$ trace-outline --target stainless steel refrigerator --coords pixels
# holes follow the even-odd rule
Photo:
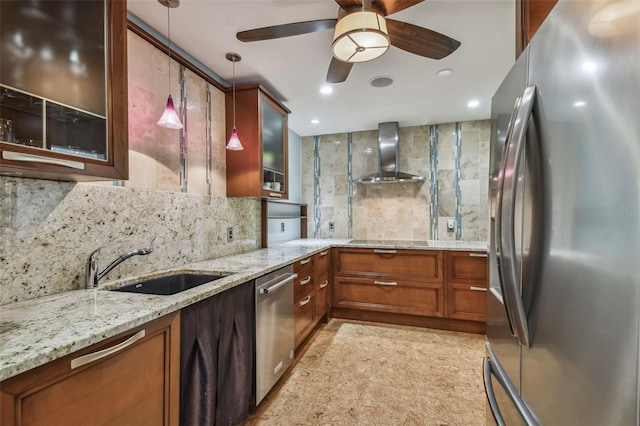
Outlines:
[[[490,283],[487,302],[487,356],[483,365],[488,404],[488,423],[562,425],[639,425],[640,259],[640,1],[559,1],[493,96],[490,165]]]

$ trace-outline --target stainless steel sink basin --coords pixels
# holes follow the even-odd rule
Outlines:
[[[162,295],[172,295],[191,288],[223,278],[230,274],[205,274],[179,273],[172,275],[150,279],[131,284],[123,287],[112,289],[112,291],[116,291],[147,294]]]

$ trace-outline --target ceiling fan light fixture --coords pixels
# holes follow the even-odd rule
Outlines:
[[[335,27],[332,48],[333,56],[341,61],[354,63],[370,61],[379,57],[387,51],[390,45],[390,41],[384,17],[381,15],[372,11],[359,11],[348,14],[338,21]]]

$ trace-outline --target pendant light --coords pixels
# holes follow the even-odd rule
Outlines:
[[[231,136],[226,146],[226,150],[233,150],[238,151],[244,149],[241,143],[236,130],[236,122],[235,118],[236,116],[235,93],[235,63],[240,61],[241,57],[236,53],[230,52],[226,54],[226,58],[233,63],[232,95],[233,113],[233,128]]]
[[[184,127],[174,108],[173,101],[171,95],[171,49],[170,26],[170,19],[169,12],[170,8],[176,8],[179,6],[180,0],[158,0],[159,3],[167,7],[168,47],[169,69],[168,76],[169,74],[169,95],[165,109],[161,117],[157,123],[158,126],[171,129],[181,129]]]

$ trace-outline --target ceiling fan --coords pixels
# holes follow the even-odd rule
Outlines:
[[[330,83],[338,83],[346,80],[354,63],[372,60],[384,54],[391,45],[420,56],[435,59],[441,59],[452,53],[460,46],[460,42],[443,34],[415,25],[387,18],[387,16],[420,3],[425,0],[335,0],[340,7],[337,19],[328,19],[308,21],[277,25],[238,32],[236,36],[242,42],[259,41],[305,34],[334,28],[334,35],[332,47],[333,56],[328,71],[326,81]]]

